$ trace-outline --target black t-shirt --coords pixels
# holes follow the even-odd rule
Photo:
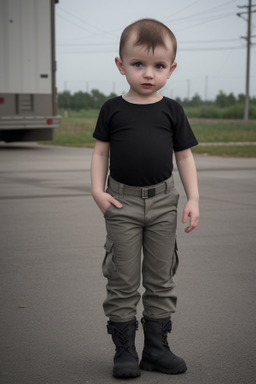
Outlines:
[[[110,174],[112,178],[121,183],[134,186],[147,186],[159,183],[167,179],[171,176],[173,168],[172,157],[173,151],[179,151],[187,149],[198,144],[187,119],[182,107],[175,101],[165,97],[153,104],[133,104],[124,100],[122,96],[120,96],[109,100],[102,106],[94,133],[93,137],[101,141],[110,142]]]

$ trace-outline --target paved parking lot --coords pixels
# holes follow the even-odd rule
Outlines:
[[[28,144],[0,144],[0,215],[1,219],[0,242],[0,307],[1,313],[0,336],[0,384],[105,384],[118,382],[111,375],[114,349],[110,337],[106,331],[106,319],[103,314],[102,303],[105,296],[105,281],[101,273],[101,266],[105,236],[104,222],[90,194],[90,173],[91,149],[66,148]],[[173,331],[169,339],[171,348],[186,360],[189,370],[182,376],[170,376],[155,372],[143,372],[141,377],[132,381],[139,383],[156,384],[172,383],[177,384],[254,384],[256,380],[255,358],[256,354],[256,309],[255,305],[256,283],[256,159],[238,159],[196,156],[201,197],[200,204],[201,214],[200,225],[192,234],[185,234],[180,222],[184,196],[177,172],[174,172],[177,187],[181,193],[178,234],[180,265],[176,279],[178,294],[178,309],[173,318]],[[140,354],[143,344],[141,326],[137,335],[137,346]],[[140,305],[137,312],[140,319],[142,309]]]

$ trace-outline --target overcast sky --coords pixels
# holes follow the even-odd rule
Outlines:
[[[117,0],[60,0],[56,7],[56,42],[57,64],[57,83],[58,91],[69,90],[73,93],[80,90],[89,92],[96,88],[107,95],[113,92],[120,95],[129,89],[124,77],[120,75],[113,60],[118,54],[118,49],[120,34],[127,25],[141,18],[154,18],[166,24],[175,33],[178,43],[178,51],[176,59],[178,66],[162,91],[163,95],[175,98],[193,97],[197,92],[203,100],[213,100],[221,90],[227,94],[232,93],[236,96],[240,93],[245,93],[246,56],[246,41],[243,37],[247,36],[247,14],[248,8],[241,8],[237,6],[248,6],[248,0]],[[255,44],[251,48],[251,67],[250,96],[256,96],[256,38],[251,39]],[[256,35],[256,13],[252,13],[252,35]],[[253,8],[256,12],[256,0],[252,0]],[[242,17],[237,16],[237,12],[243,12]]]

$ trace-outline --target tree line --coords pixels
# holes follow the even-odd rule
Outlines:
[[[69,91],[65,91],[58,94],[58,104],[59,108],[64,109],[70,109],[78,111],[83,110],[94,109],[99,110],[105,101],[118,95],[115,94],[114,92],[107,96],[98,90],[94,89],[89,93],[80,91],[73,94]]]
[[[207,113],[211,114],[218,109],[229,110],[231,115],[226,118],[242,118],[243,111],[243,107],[245,100],[245,95],[240,93],[237,97],[232,93],[226,94],[221,90],[213,101],[203,101],[197,93],[190,99],[185,98],[183,100],[179,98],[175,99],[186,109],[201,109],[202,110],[200,114],[208,112]],[[80,91],[73,94],[69,91],[65,91],[58,94],[58,105],[60,109],[70,109],[76,111],[94,109],[99,110],[105,101],[118,95],[113,93],[106,95],[98,90],[94,89],[89,93]],[[250,118],[256,118],[256,98],[254,97],[250,99]],[[214,116],[197,116],[200,117],[216,117]]]
[[[245,95],[243,94],[239,94],[236,98],[233,93],[227,94],[226,95],[223,91],[219,91],[219,93],[216,97],[214,101],[203,101],[199,95],[195,94],[190,100],[186,98],[182,100],[178,98],[177,97],[177,101],[181,103],[184,106],[192,107],[196,107],[204,105],[213,105],[220,108],[224,108],[231,107],[237,105],[244,105],[245,101]],[[250,99],[251,103],[256,103],[256,98],[254,97]]]

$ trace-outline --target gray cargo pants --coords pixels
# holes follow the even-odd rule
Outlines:
[[[175,292],[173,278],[178,266],[178,257],[176,241],[177,209],[179,195],[174,186],[173,177],[160,184],[145,188],[128,186],[117,182],[109,176],[107,192],[113,196],[122,203],[123,207],[119,209],[111,204],[105,213],[107,236],[105,246],[106,253],[102,266],[103,274],[107,279],[107,296],[103,304],[105,313],[112,321],[121,322],[132,320],[137,313],[136,308],[140,298],[139,290],[142,271],[142,282],[145,292],[142,297],[144,309],[143,313],[145,317],[156,319],[167,317],[175,311],[177,298]],[[140,261],[143,250],[143,262]]]

